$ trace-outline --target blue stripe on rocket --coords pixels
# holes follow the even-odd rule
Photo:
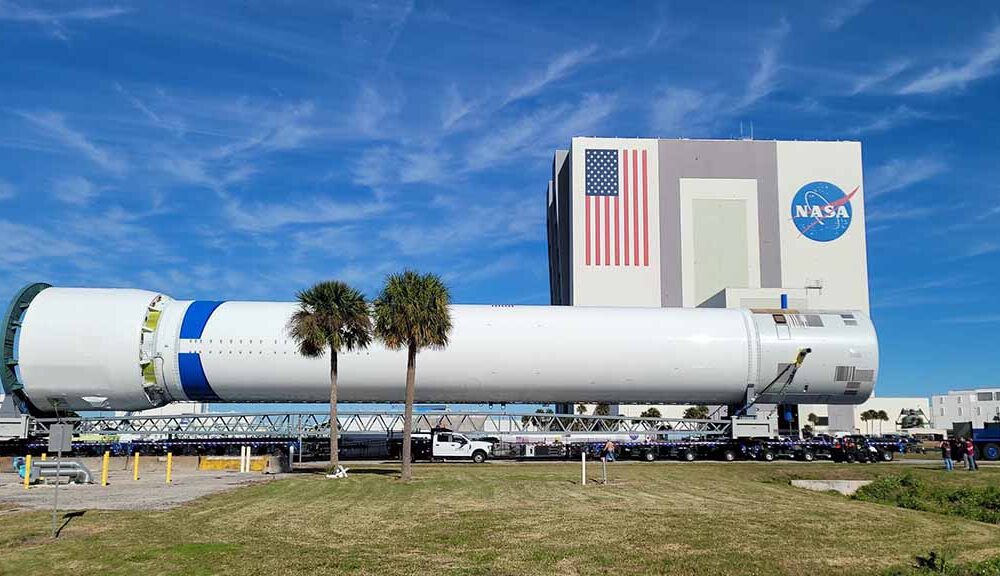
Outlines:
[[[209,384],[199,353],[178,353],[178,365],[181,383],[186,396],[191,400],[200,401],[222,401]],[[209,319],[215,311],[224,302],[210,301],[195,301],[190,304],[183,319],[180,332],[180,339],[201,339],[203,333]]]

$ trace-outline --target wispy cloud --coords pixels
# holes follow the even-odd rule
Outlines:
[[[74,21],[88,21],[103,20],[120,16],[129,12],[128,8],[113,5],[102,7],[92,6],[62,11],[48,10],[32,7],[27,7],[5,0],[0,0],[0,20],[5,20],[36,23],[44,26],[52,36],[62,40],[68,40],[68,35],[65,24]]]
[[[442,128],[447,131],[456,126],[462,119],[466,118],[473,109],[473,104],[464,98],[458,88],[456,84],[451,84],[447,89],[442,100]]]
[[[6,180],[0,179],[0,201],[7,200],[13,198],[16,194],[16,190],[14,186]]]
[[[56,198],[65,203],[78,206],[83,206],[89,204],[91,200],[97,197],[99,192],[92,182],[85,178],[77,176],[56,179],[52,184],[53,192]]]
[[[847,133],[859,135],[885,132],[906,124],[915,120],[928,118],[927,114],[911,108],[905,105],[900,105],[893,109],[878,114],[873,118],[866,122],[849,129]]]
[[[757,67],[754,73],[750,78],[743,96],[739,103],[739,107],[744,108],[751,106],[772,93],[777,87],[778,73],[781,67],[778,58],[781,47],[790,30],[790,26],[787,20],[782,19],[776,27],[764,36],[765,42],[759,54]]]
[[[891,208],[879,205],[866,206],[865,217],[867,223],[885,223],[903,221],[921,220],[940,212],[941,208],[936,206],[920,206],[900,208]]]
[[[64,234],[53,234],[42,228],[0,219],[0,267],[25,264],[48,258],[65,258],[86,252],[86,248],[80,244],[66,239]]]
[[[906,188],[931,179],[947,171],[949,165],[939,157],[929,156],[922,156],[914,158],[898,158],[881,165],[875,169],[865,188],[866,197],[870,200],[895,191]]]
[[[968,294],[969,289],[984,284],[984,280],[980,278],[973,278],[965,275],[955,274],[932,279],[922,280],[909,278],[902,282],[896,282],[886,288],[876,285],[872,285],[873,308],[878,309],[915,307],[946,302],[954,302],[960,298],[955,294],[961,290]]]
[[[379,200],[364,202],[337,202],[328,198],[312,198],[308,202],[288,203],[269,203],[261,202],[244,205],[236,201],[230,202],[225,209],[227,218],[232,227],[241,231],[258,233],[271,231],[290,225],[339,223],[365,220],[388,211],[389,205]]]
[[[579,67],[587,63],[597,51],[597,45],[589,45],[562,53],[546,66],[544,70],[531,76],[522,82],[517,84],[511,88],[503,103],[505,105],[521,99],[535,95],[542,91],[545,87],[566,77]]]
[[[696,90],[684,88],[668,88],[660,93],[654,100],[651,122],[658,135],[670,137],[689,137],[698,135],[699,131],[707,130],[708,126],[717,118],[717,111],[724,98],[717,94],[706,94]]]
[[[128,166],[124,158],[116,153],[95,144],[82,133],[69,126],[62,115],[51,111],[33,113],[21,112],[21,116],[33,124],[64,147],[83,154],[89,160],[112,174],[121,175],[127,170]]]
[[[894,60],[884,64],[880,69],[872,73],[859,76],[855,79],[849,95],[855,95],[868,92],[876,88],[886,82],[898,76],[910,67],[909,61],[905,60]]]
[[[935,93],[955,89],[961,89],[970,83],[997,73],[1000,56],[1000,23],[987,34],[979,47],[962,62],[934,68],[907,84],[899,90],[899,94],[924,94]]]
[[[872,0],[841,0],[840,2],[834,3],[834,7],[824,19],[823,23],[826,28],[833,30],[839,29],[849,21],[857,16],[874,1]]]
[[[969,246],[963,253],[963,256],[967,258],[971,258],[1000,252],[1000,242],[983,240],[985,241],[978,241]]]

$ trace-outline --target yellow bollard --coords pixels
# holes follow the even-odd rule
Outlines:
[[[110,453],[107,451],[105,451],[103,457],[102,463],[101,482],[101,486],[107,486],[108,481],[109,467],[109,463]]]
[[[166,483],[172,483],[172,452],[168,452],[167,456],[166,469]]]
[[[46,461],[47,459],[47,453],[44,453],[44,451],[41,455],[41,461]]]
[[[31,463],[32,457],[30,454],[26,456],[25,464],[24,485],[24,489],[28,489],[30,484],[31,470]]]
[[[133,475],[133,479],[137,481],[139,478],[139,462],[140,456],[137,451],[134,455]]]

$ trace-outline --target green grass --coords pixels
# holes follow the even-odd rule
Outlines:
[[[983,486],[966,485],[960,486],[949,485],[941,482],[932,482],[909,473],[901,473],[882,477],[857,491],[856,497],[865,501],[896,506],[904,508],[958,516],[987,523],[1000,524],[1000,486],[993,485]]]
[[[955,563],[981,562],[1000,555],[1000,527],[961,518],[876,504],[791,488],[789,478],[873,478],[899,472],[900,466],[811,464],[615,464],[610,467],[613,485],[579,485],[579,466],[563,464],[492,464],[481,466],[462,464],[416,466],[416,481],[403,485],[388,467],[360,466],[344,481],[308,474],[211,496],[172,510],[153,512],[88,512],[70,523],[56,543],[47,538],[48,516],[43,512],[0,512],[0,573],[29,573],[30,567],[59,566],[59,573],[104,574],[517,574],[856,574],[881,573],[912,564],[915,557],[937,549]],[[944,474],[930,467],[907,466],[921,481],[946,486],[986,486],[1000,482],[1000,469],[985,469],[978,474]]]

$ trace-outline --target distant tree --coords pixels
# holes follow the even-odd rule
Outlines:
[[[802,427],[802,434],[803,438],[811,438],[813,435],[814,431],[813,426],[809,425],[807,425]]]
[[[686,409],[683,415],[684,419],[707,419],[709,416],[709,408],[704,405],[696,405],[698,406],[693,406]]]
[[[819,417],[814,413],[809,413],[807,417],[807,421],[814,427],[818,426],[819,421]]]
[[[440,278],[433,274],[421,274],[409,270],[402,273],[389,275],[373,306],[375,335],[391,350],[406,349],[407,358],[401,478],[405,481],[412,479],[411,447],[416,361],[418,352],[427,348],[443,349],[447,346],[452,326],[450,307],[451,297],[448,289]]]
[[[609,416],[611,411],[610,408],[610,404],[605,402],[601,402],[596,405],[594,409],[594,415],[599,416]]]
[[[889,417],[886,411],[880,409],[876,414],[879,425],[879,434],[882,435],[882,422],[889,422]]]
[[[585,415],[587,412],[587,406],[581,403],[576,406],[576,413],[579,415]]]
[[[361,292],[340,281],[327,281],[318,283],[297,295],[299,305],[289,321],[288,331],[298,346],[300,354],[307,357],[321,357],[329,352],[330,398],[329,406],[330,424],[329,442],[330,448],[330,469],[335,470],[339,464],[337,404],[338,378],[338,356],[340,352],[367,348],[372,338],[372,327],[368,304]]]
[[[640,418],[661,418],[662,416],[659,410],[655,407],[650,407],[640,414]]]
[[[538,428],[548,430],[553,419],[536,416],[524,415],[521,420],[523,426],[528,427],[533,421]],[[535,410],[535,414],[554,414],[553,409],[542,409],[540,408]]]

